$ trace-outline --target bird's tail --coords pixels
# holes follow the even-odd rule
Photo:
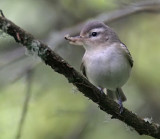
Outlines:
[[[107,95],[111,98],[115,100],[116,98],[116,100],[120,98],[118,97],[121,97],[121,99],[123,102],[127,100],[127,99],[124,93],[123,94],[123,90],[121,88],[117,88],[116,91],[112,91],[107,89]]]

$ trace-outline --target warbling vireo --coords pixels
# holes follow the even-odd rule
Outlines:
[[[89,81],[99,88],[100,88],[102,92],[106,87],[107,91],[107,94],[114,96],[114,98],[116,97],[120,106],[120,114],[123,110],[123,107],[122,102],[126,100],[126,98],[121,88],[127,81],[130,75],[131,69],[133,65],[133,61],[130,53],[126,46],[122,43],[116,33],[109,27],[103,23],[98,21],[92,21],[87,23],[81,31],[79,36],[71,37],[68,35],[65,36],[65,39],[69,40],[71,44],[79,45],[83,45],[85,49],[85,53],[82,59],[81,70],[83,74],[83,75],[87,77]]]

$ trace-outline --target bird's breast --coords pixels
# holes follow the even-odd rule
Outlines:
[[[83,58],[84,64],[86,68],[86,73],[88,78],[91,82],[97,86],[100,86],[109,89],[113,90],[124,85],[124,83],[128,80],[130,73],[131,68],[127,59],[124,54],[124,53],[113,47],[109,47],[109,48],[103,50],[99,50],[86,52]]]

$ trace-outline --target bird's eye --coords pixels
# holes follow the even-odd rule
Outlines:
[[[92,32],[92,34],[90,34],[94,37],[97,36],[97,32]]]

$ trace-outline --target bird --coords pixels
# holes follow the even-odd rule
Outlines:
[[[81,68],[80,68],[84,76],[93,84],[94,84],[103,94],[106,88],[106,94],[112,98],[112,99],[116,100],[119,105],[121,114],[123,111],[123,102],[127,100],[127,99],[124,93],[123,94],[122,86],[126,83],[130,76],[133,65],[133,60],[131,55],[128,49],[124,43],[122,43],[115,31],[104,23],[105,22],[97,21],[88,21],[84,26],[80,32],[80,35],[71,37],[68,33],[65,37],[66,41],[67,39],[71,44],[76,45],[81,45],[85,48],[85,52],[82,59]]]

